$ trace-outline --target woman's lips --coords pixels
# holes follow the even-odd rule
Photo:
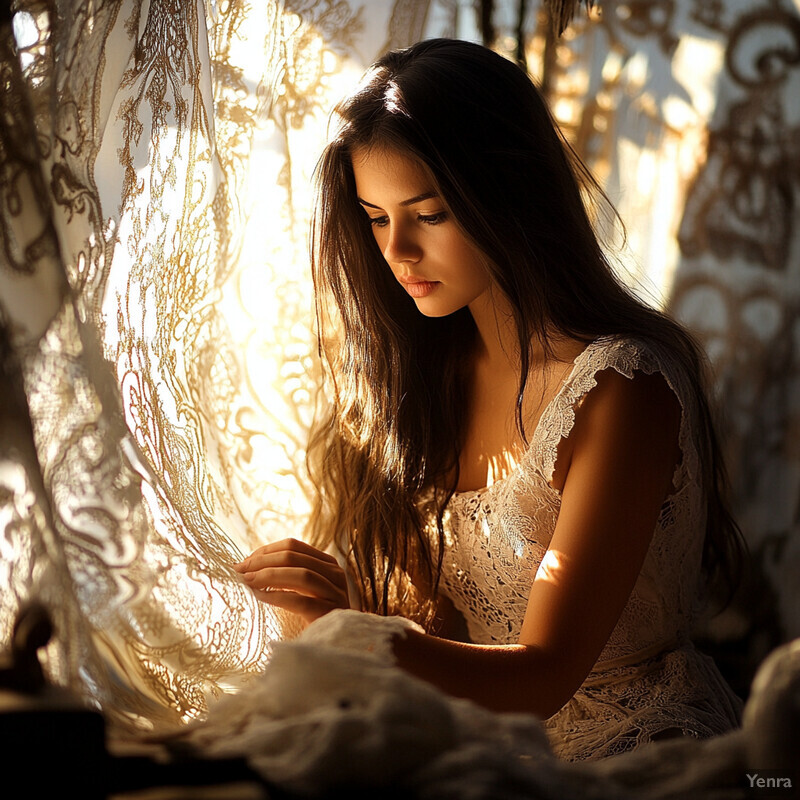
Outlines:
[[[423,279],[411,277],[401,277],[399,280],[410,296],[416,299],[423,298],[429,295],[436,287],[440,283],[437,281],[427,281]]]

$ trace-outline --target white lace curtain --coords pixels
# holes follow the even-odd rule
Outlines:
[[[311,174],[325,137],[329,109],[380,52],[432,35],[481,36],[473,4],[451,0],[270,0],[249,4],[239,0],[17,0],[0,32],[0,157],[0,307],[3,387],[0,409],[0,642],[8,641],[19,606],[35,598],[49,606],[58,630],[45,656],[49,675],[98,701],[124,731],[170,726],[201,715],[209,699],[265,667],[274,637],[292,634],[294,623],[255,601],[228,565],[264,541],[302,533],[310,489],[303,470],[304,446],[319,383],[306,243]],[[792,635],[800,634],[797,590],[787,580],[798,560],[797,501],[800,496],[798,364],[798,119],[800,20],[791,2],[603,2],[602,17],[580,18],[559,44],[547,32],[535,3],[523,20],[528,66],[548,89],[556,114],[607,186],[628,224],[631,245],[625,261],[630,278],[692,323],[709,345],[728,404],[738,503],[748,534],[777,589],[783,620]],[[517,3],[495,3],[494,46],[513,51]]]

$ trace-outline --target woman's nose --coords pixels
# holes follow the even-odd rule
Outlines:
[[[406,226],[394,224],[389,226],[386,243],[383,249],[383,255],[387,262],[392,263],[415,262],[419,260],[422,254],[422,249],[411,231]]]

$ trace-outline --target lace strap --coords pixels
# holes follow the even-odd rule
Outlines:
[[[547,483],[551,485],[561,440],[568,437],[574,426],[576,410],[584,396],[597,385],[597,374],[611,368],[631,380],[637,370],[649,375],[657,372],[662,375],[680,403],[681,415],[679,442],[682,458],[676,469],[673,485],[677,488],[687,478],[697,476],[698,455],[691,433],[693,429],[692,411],[687,399],[689,395],[685,379],[668,355],[658,352],[654,346],[637,339],[603,337],[591,343],[579,354],[567,379],[543,413],[533,437],[531,449],[535,456],[535,466]]]

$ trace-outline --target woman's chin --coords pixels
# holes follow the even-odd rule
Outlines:
[[[435,301],[430,298],[423,298],[421,299],[415,299],[414,301],[419,312],[423,315],[430,318],[439,318],[448,316],[461,309],[464,305],[448,304]]]

